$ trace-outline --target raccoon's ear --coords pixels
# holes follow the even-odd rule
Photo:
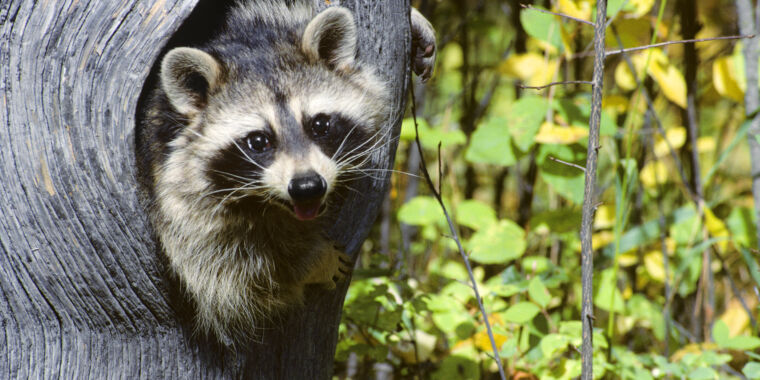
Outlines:
[[[179,47],[168,52],[162,61],[160,74],[161,86],[171,103],[177,111],[185,115],[190,115],[198,112],[206,103],[209,91],[215,88],[220,79],[221,71],[221,65],[209,54],[197,49],[184,47]]]
[[[321,60],[325,61],[331,68],[342,71],[351,69],[354,63],[357,47],[357,32],[353,15],[348,9],[336,6],[328,8],[320,13],[307,25],[302,38],[301,47],[303,52],[314,62]]]

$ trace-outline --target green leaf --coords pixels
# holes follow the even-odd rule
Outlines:
[[[506,118],[497,117],[493,117],[488,119],[477,128],[472,134],[470,143],[465,154],[465,158],[468,162],[477,163],[493,164],[504,166],[510,166],[516,164],[516,157],[512,147],[508,124]]]
[[[726,225],[731,232],[731,236],[734,242],[744,247],[757,247],[756,223],[754,211],[748,207],[734,207],[725,221]]]
[[[749,362],[743,367],[742,372],[748,379],[760,379],[760,363],[758,362]]]
[[[523,229],[513,222],[509,220],[501,220],[500,222],[478,231],[472,236],[468,243],[471,253],[470,258],[475,261],[485,264],[503,264],[520,257],[526,249],[525,234]]]
[[[759,258],[752,258],[753,254],[747,249],[741,246],[740,251],[743,258],[749,269],[750,274],[755,281],[758,287],[760,285],[760,265],[758,265]],[[754,256],[758,256],[755,253]]]
[[[703,181],[703,184],[710,184],[712,178],[725,160],[727,159],[729,155],[738,144],[743,140],[749,129],[752,123],[752,120],[746,120],[740,127],[737,132],[734,136],[731,141],[721,153],[719,157],[715,162],[708,172]],[[756,138],[760,137],[760,135],[755,135]],[[743,62],[743,59],[740,61]]]
[[[560,28],[560,24],[554,16],[530,9],[523,9],[520,13],[520,20],[523,27],[527,33],[531,36],[549,43],[558,49],[559,53],[563,51],[563,47],[561,39]],[[537,6],[534,8],[545,9]]]
[[[424,119],[418,118],[417,121],[421,145],[427,149],[437,149],[439,142],[442,148],[446,148],[450,146],[460,145],[466,143],[466,137],[462,131],[458,130],[443,131],[439,128],[432,128]],[[414,141],[416,136],[415,133],[414,119],[410,118],[403,119],[400,138],[405,141]]]
[[[566,336],[558,334],[548,334],[541,339],[540,344],[540,348],[544,358],[550,358],[556,353],[560,352],[564,352],[567,347],[568,343],[568,339]]]
[[[581,222],[581,210],[577,207],[565,207],[567,208],[556,209],[544,211],[536,214],[531,218],[530,225],[536,229],[544,227],[548,228],[551,232],[558,233],[564,233],[578,230]]]
[[[721,347],[725,347],[725,345],[730,339],[730,331],[726,323],[721,320],[719,320],[714,323],[712,331],[713,339],[717,345]]]
[[[489,206],[477,200],[466,200],[460,203],[459,203],[456,209],[456,221],[460,224],[471,228],[477,230],[487,227],[497,222],[496,212]]]
[[[451,355],[446,357],[442,360],[438,369],[432,374],[431,378],[434,380],[441,380],[456,379],[471,380],[480,379],[480,367],[478,362],[466,357],[458,355]]]
[[[540,274],[544,272],[549,269],[552,265],[547,257],[539,256],[527,256],[522,261],[521,266],[526,272],[536,274]]]
[[[730,337],[730,332],[729,328],[725,322],[721,320],[717,320],[714,324],[712,332],[715,343],[720,347],[726,349],[730,349],[742,351],[747,350],[753,350],[760,347],[760,338],[752,336],[742,336]]]
[[[694,380],[712,380],[718,378],[718,373],[710,367],[699,367],[690,372],[687,379]]]
[[[397,216],[399,221],[407,224],[421,226],[432,225],[444,218],[443,212],[438,202],[433,197],[427,196],[418,196],[403,205],[399,210]]]
[[[603,271],[596,296],[594,298],[594,304],[600,308],[608,311],[623,312],[624,310],[624,304],[622,294],[617,287],[613,269],[610,268]]]
[[[526,96],[515,102],[511,107],[512,111],[509,115],[507,122],[512,141],[517,148],[523,152],[528,152],[535,142],[534,138],[540,128],[542,121],[545,119],[548,107],[548,103],[544,98],[533,96]]]
[[[400,133],[400,139],[406,141],[415,141],[415,127],[413,118],[406,118],[402,121],[402,125]],[[418,129],[421,135],[426,131],[431,129],[426,120],[421,118],[417,118]]]
[[[551,300],[551,296],[548,290],[544,285],[539,276],[535,276],[530,282],[528,290],[531,299],[543,308],[546,308]]]
[[[744,335],[740,336],[737,336],[730,339],[729,344],[726,348],[742,351],[749,350],[753,350],[760,347],[760,338],[753,336],[749,336]]]
[[[534,304],[530,302],[519,302],[513,305],[503,313],[502,317],[507,321],[522,324],[527,322],[531,320],[540,312],[540,308]]]
[[[577,168],[549,159],[549,157],[553,157],[568,162],[584,166],[586,157],[586,150],[579,144],[566,145],[548,144],[541,144],[536,160],[540,170],[539,172],[542,179],[546,182],[558,193],[567,199],[572,201],[577,204],[582,204],[583,200],[584,186],[584,172]]]

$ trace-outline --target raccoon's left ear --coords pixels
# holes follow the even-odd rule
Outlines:
[[[327,9],[318,14],[307,26],[302,37],[301,47],[303,52],[314,62],[321,60],[327,63],[331,68],[341,71],[349,70],[353,67],[357,48],[357,32],[353,14],[346,8],[335,6]]]
[[[194,48],[178,47],[168,52],[162,61],[160,74],[162,87],[170,102],[177,111],[185,115],[195,114],[203,108],[206,104],[209,92],[213,90],[221,79],[222,68],[216,59],[206,52]]]

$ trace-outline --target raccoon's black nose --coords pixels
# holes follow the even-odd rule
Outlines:
[[[299,202],[319,199],[326,193],[327,187],[326,182],[322,176],[314,172],[310,172],[292,179],[288,186],[288,192],[294,201]]]

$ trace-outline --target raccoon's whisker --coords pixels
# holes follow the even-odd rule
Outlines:
[[[335,162],[335,159],[338,154],[343,148],[349,137],[354,131],[357,128],[358,124],[355,124],[342,140],[340,145],[339,146],[333,154],[330,159]]]
[[[359,165],[363,165],[366,161],[370,159],[371,154],[372,154],[383,148],[392,142],[396,140],[396,138],[392,138],[394,139],[386,140],[378,139],[375,143],[366,150],[352,155],[349,153],[353,153],[356,149],[349,152],[339,160],[338,164],[349,163],[359,158],[365,158]]]
[[[240,146],[237,142],[237,141],[233,140],[233,143],[243,156],[247,162],[248,162],[254,165],[263,171],[267,172],[267,168],[262,167],[262,166],[253,160]]]
[[[343,154],[343,158],[351,156],[355,152],[363,147],[369,143],[371,144],[368,150],[372,150],[379,144],[384,144],[383,141],[387,133],[391,133],[389,129],[387,130],[379,129],[369,138],[349,151]],[[379,136],[377,135],[383,133]]]
[[[356,173],[354,172],[364,173],[368,171],[381,172],[387,172],[406,175],[411,177],[418,178],[423,178],[422,176],[412,173],[404,171],[391,169],[371,168],[361,168],[363,169],[355,168],[349,168],[342,171],[345,173]]]
[[[251,179],[246,177],[240,176],[224,171],[212,169],[211,172],[217,173],[229,179],[236,180],[241,184],[247,183],[252,180]]]

